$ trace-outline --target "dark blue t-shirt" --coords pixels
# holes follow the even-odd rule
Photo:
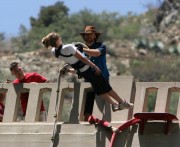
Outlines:
[[[98,49],[101,53],[101,55],[97,57],[91,57],[90,61],[91,60],[97,67],[98,65],[98,67],[101,71],[104,77],[108,80],[109,80],[109,77],[110,75],[107,68],[106,61],[106,45],[105,45],[100,42],[96,42],[91,46],[88,47],[91,49]]]

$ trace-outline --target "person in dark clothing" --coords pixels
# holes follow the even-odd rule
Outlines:
[[[110,73],[109,75],[108,69],[106,63],[106,55],[107,49],[106,51],[106,46],[103,42],[99,42],[97,41],[100,35],[100,33],[95,30],[97,29],[93,26],[86,26],[84,32],[80,33],[82,37],[89,49],[85,48],[83,48],[83,52],[89,56],[90,56],[90,61],[94,63],[101,71],[101,72],[106,79],[109,80],[109,79]]]
[[[106,52],[107,54],[106,45],[102,42],[98,41],[98,39],[101,33],[100,33],[96,30],[95,26],[86,26],[83,32],[80,33],[85,43],[88,47],[88,50],[87,48],[83,48],[83,53],[84,51],[86,55],[90,57],[90,61],[94,63],[101,71],[102,75],[109,81],[109,77],[110,75],[107,67],[106,60]],[[85,114],[85,119],[86,121],[86,116],[91,115],[93,110],[94,101],[95,97],[95,95],[94,91],[91,91],[87,93],[86,100],[84,116]]]

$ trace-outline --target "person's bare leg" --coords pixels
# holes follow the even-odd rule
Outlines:
[[[124,102],[124,100],[120,98],[118,94],[112,89],[112,90],[107,93],[107,94],[113,98],[120,103]]]
[[[118,103],[112,100],[112,98],[107,94],[109,93],[105,93],[105,94],[98,95],[101,97],[106,100],[113,105]]]

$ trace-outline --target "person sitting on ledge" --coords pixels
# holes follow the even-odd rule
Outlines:
[[[23,69],[18,62],[12,62],[9,67],[10,70],[12,75],[16,77],[16,78],[13,82],[13,84],[26,83],[44,83],[49,81],[44,77],[35,72],[27,73],[25,73]],[[27,106],[29,94],[29,92],[24,92],[26,93],[21,93],[20,100],[22,110],[23,114],[23,116],[22,120],[26,119],[25,118]],[[40,114],[39,121],[46,121],[47,117],[47,113],[45,109],[43,101],[42,101],[40,110]],[[11,81],[6,81],[6,83],[8,83]]]

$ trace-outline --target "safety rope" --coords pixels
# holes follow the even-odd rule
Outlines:
[[[135,124],[140,123],[140,119],[134,118],[128,121],[121,125],[117,128],[112,126],[111,125],[110,123],[104,120],[101,120],[91,115],[89,115],[88,120],[89,123],[92,124],[99,124],[103,126],[103,127],[110,128],[113,133],[111,137],[110,146],[111,147],[113,147],[113,145],[115,141],[116,136],[124,130]]]
[[[119,133],[133,125],[138,124],[136,123],[140,123],[141,120],[136,118],[132,118],[134,119],[131,119],[126,122],[118,127],[118,131],[114,132],[113,133],[111,137],[110,146],[111,147],[113,147],[115,140],[116,137],[118,133]]]
[[[89,115],[88,118],[88,122],[91,124],[99,124],[103,126],[104,127],[109,128],[112,132],[116,132],[117,134],[118,130],[117,128],[112,126],[108,121],[102,120],[99,119],[91,115]]]

